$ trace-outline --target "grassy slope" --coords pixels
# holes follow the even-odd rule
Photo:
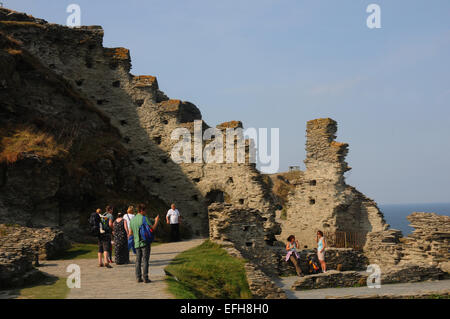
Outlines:
[[[199,246],[186,251],[178,255],[165,270],[177,278],[169,277],[167,280],[170,292],[180,299],[227,299],[231,298],[248,299],[252,297],[247,281],[244,266],[245,261],[231,256],[223,249],[220,246],[209,241],[206,241]]]

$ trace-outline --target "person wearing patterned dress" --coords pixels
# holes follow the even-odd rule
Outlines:
[[[127,228],[126,221],[123,217],[123,213],[119,213],[117,218],[114,222],[113,227],[113,231],[115,247],[115,263],[121,265],[119,264],[124,264],[128,263],[128,243]]]

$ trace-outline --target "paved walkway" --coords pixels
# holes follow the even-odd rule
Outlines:
[[[350,298],[384,296],[406,296],[426,294],[450,293],[450,280],[432,281],[413,283],[389,284],[381,285],[381,288],[356,287],[352,288],[336,288],[316,289],[301,291],[295,291],[291,290],[292,284],[296,281],[298,277],[293,276],[291,277],[286,277],[276,280],[276,282],[280,287],[284,289],[289,299],[316,299],[339,298]]]
[[[80,266],[81,272],[81,288],[73,288],[68,295],[67,299],[94,299],[98,298],[119,299],[132,299],[136,298],[165,299],[174,298],[167,290],[164,269],[179,253],[199,245],[205,240],[203,239],[195,239],[176,243],[168,243],[159,245],[152,247],[150,261],[149,276],[152,282],[147,284],[143,283],[137,283],[135,279],[135,269],[134,263],[125,265],[120,265],[112,264],[112,269],[102,267],[98,267],[97,259],[57,260],[44,261],[39,269],[43,272],[59,277],[67,277],[71,274],[66,272],[67,266],[71,264],[76,264]],[[131,253],[130,258],[133,263],[135,259],[135,255]]]

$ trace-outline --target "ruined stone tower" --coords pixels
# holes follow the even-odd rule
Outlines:
[[[334,120],[327,118],[311,120],[307,122],[306,160],[305,160],[306,170],[300,179],[295,182],[295,191],[288,197],[287,214],[287,219],[283,221],[281,240],[291,234],[296,235],[302,245],[312,247],[316,245],[315,238],[317,230],[321,230],[329,234],[334,234],[338,231],[351,234],[358,234],[363,240],[368,233],[383,230],[388,227],[375,202],[365,196],[354,188],[345,183],[344,173],[350,169],[345,160],[348,150],[348,144],[335,141],[337,128],[337,124]]]

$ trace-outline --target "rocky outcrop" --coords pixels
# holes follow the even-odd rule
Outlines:
[[[317,230],[321,230],[328,234],[334,234],[338,232],[358,235],[360,247],[364,246],[368,233],[385,230],[388,226],[385,222],[382,214],[374,201],[368,198],[354,188],[345,183],[344,173],[350,169],[345,160],[348,150],[348,144],[334,141],[337,128],[337,124],[334,120],[326,118],[307,121],[307,128],[306,157],[305,161],[306,169],[295,182],[295,190],[288,195],[288,200],[285,220],[280,220],[283,230],[281,236],[282,240],[293,233],[303,246],[314,247]]]

